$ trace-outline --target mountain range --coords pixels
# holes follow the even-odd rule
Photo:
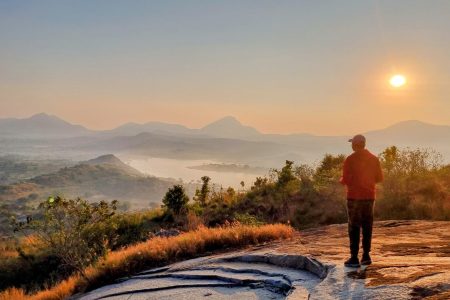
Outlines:
[[[150,122],[142,124],[128,123],[110,130],[98,131],[90,130],[82,126],[71,124],[55,116],[39,114],[25,119],[0,119],[0,138],[8,142],[0,146],[0,153],[15,153],[15,151],[22,151],[26,148],[35,151],[44,151],[41,149],[85,152],[98,154],[107,152],[170,158],[191,159],[212,159],[227,162],[249,163],[272,167],[276,163],[277,165],[285,159],[308,162],[316,160],[326,153],[345,153],[350,150],[346,141],[350,136],[320,136],[309,134],[265,134],[252,127],[241,124],[236,118],[228,116],[198,129],[192,129],[182,125],[157,122]],[[450,161],[450,125],[435,125],[414,120],[410,120],[397,123],[386,128],[365,133],[370,149],[377,153],[389,146],[432,148],[441,153],[446,161]],[[40,141],[40,148],[36,148],[36,141]]]

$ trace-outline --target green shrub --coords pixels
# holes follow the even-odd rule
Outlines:
[[[42,218],[35,219],[27,218],[27,222],[16,222],[16,229],[26,235],[36,237],[42,249],[59,258],[63,266],[81,272],[88,265],[93,264],[96,260],[107,253],[109,243],[113,243],[115,238],[115,227],[111,217],[115,214],[117,200],[109,203],[103,201],[92,204],[82,199],[65,199],[61,197],[49,197],[47,201],[42,202],[39,207],[42,211]]]
[[[239,214],[241,213],[235,213],[234,216],[234,220],[244,225],[259,226],[264,224],[265,223],[259,220],[254,216],[249,214],[250,213],[245,213]]]
[[[175,185],[171,188],[169,188],[162,201],[165,207],[166,207],[172,212],[176,215],[180,214],[183,210],[185,210],[187,204],[189,200],[189,198],[186,194],[183,186],[181,185]]]

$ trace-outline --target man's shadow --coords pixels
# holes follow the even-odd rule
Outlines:
[[[342,291],[342,295],[348,299],[365,299],[366,293],[367,266],[362,266],[358,268],[352,268],[344,267],[344,271],[345,273],[343,277]]]
[[[350,270],[349,271],[345,273],[347,277],[353,279],[366,279],[367,273],[366,271],[368,266],[362,266],[358,268],[346,268]]]

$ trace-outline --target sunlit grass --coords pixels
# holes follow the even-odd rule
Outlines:
[[[74,275],[51,288],[39,292],[33,295],[25,295],[21,289],[9,289],[0,294],[0,300],[7,299],[36,299],[43,300],[64,299],[75,293],[88,291],[112,282],[116,279],[150,268],[207,254],[213,251],[219,251],[263,243],[279,239],[286,239],[292,237],[293,233],[292,227],[280,224],[257,226],[240,225],[212,228],[201,227],[196,230],[185,233],[175,237],[165,238],[159,237],[116,251],[110,252],[105,259],[101,260],[94,266],[85,269],[84,276]]]
[[[29,297],[25,295],[24,291],[22,289],[14,288],[9,288],[1,293],[0,294],[0,300],[12,300],[10,299],[18,300],[29,299]]]

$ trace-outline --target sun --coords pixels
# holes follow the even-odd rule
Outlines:
[[[398,88],[404,85],[405,85],[406,81],[406,77],[405,76],[400,74],[395,74],[397,75],[393,75],[390,79],[389,82],[392,87]]]

